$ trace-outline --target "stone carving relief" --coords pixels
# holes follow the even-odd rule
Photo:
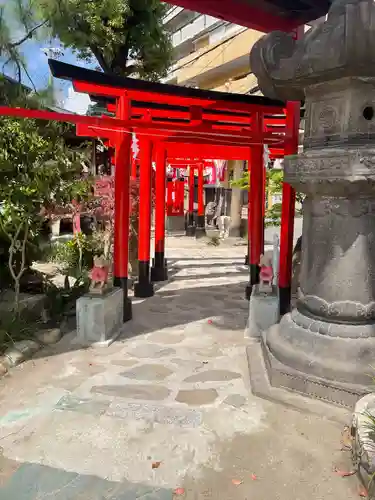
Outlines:
[[[320,316],[324,316],[329,320],[344,318],[357,321],[361,321],[375,320],[375,302],[371,302],[367,304],[361,304],[360,302],[348,301],[340,301],[329,303],[323,299],[314,295],[304,295],[300,289],[299,294],[299,306],[303,305],[303,307],[310,311],[314,312]]]
[[[371,193],[374,191],[375,183],[375,151],[366,149],[361,150],[359,149],[354,150],[344,149],[339,150],[326,148],[326,149],[312,154],[308,151],[297,156],[286,157],[284,163],[285,180],[289,183],[303,192],[332,192],[332,194],[343,195],[351,189],[351,184],[354,190],[356,184],[361,183],[361,191]]]
[[[306,32],[303,38],[295,41],[290,34],[279,32],[273,32],[266,35],[257,42],[252,49],[250,56],[250,65],[257,78],[260,87],[265,96],[286,100],[303,100],[305,96],[305,89],[310,86],[319,83],[354,75],[368,77],[375,76],[375,24],[367,22],[374,17],[375,8],[373,0],[336,0],[332,5],[326,21]]]

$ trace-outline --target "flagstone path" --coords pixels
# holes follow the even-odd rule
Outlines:
[[[244,333],[249,303],[243,298],[248,271],[243,265],[246,247],[227,244],[216,247],[184,238],[168,238],[170,281],[157,286],[157,293],[150,299],[133,301],[133,320],[125,325],[120,339],[108,348],[82,349],[71,341],[73,334],[67,336],[58,344],[38,353],[37,357],[13,370],[10,376],[0,380],[0,500],[136,500],[209,499],[228,500],[353,499],[358,497],[353,477],[343,480],[332,473],[332,466],[346,459],[340,451],[340,425],[316,416],[303,414],[256,398],[249,390]]]

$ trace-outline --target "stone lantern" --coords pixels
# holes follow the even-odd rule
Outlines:
[[[335,0],[332,5],[325,23],[311,29],[299,41],[282,32],[270,33],[257,42],[251,53],[251,67],[258,79],[260,87],[265,96],[286,100],[304,100],[306,109],[303,154],[285,158],[285,180],[298,191],[306,194],[303,210],[303,236],[301,284],[296,308],[262,336],[263,352],[272,385],[286,388],[315,397],[347,406],[353,405],[360,395],[371,390],[372,378],[375,374],[375,4],[373,0]]]

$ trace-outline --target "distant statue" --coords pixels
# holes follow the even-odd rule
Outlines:
[[[219,234],[219,238],[224,239],[229,237],[229,234],[231,222],[231,217],[223,215],[218,217],[218,227],[220,232]]]
[[[272,264],[273,264],[273,251],[268,251],[263,255],[261,255],[260,262],[260,277],[259,291],[261,292],[268,293],[272,292],[273,276],[274,278],[273,268]]]
[[[217,206],[216,202],[212,201],[208,203],[207,204],[205,210],[205,225],[211,227],[215,227],[216,225],[216,210]]]
[[[102,254],[101,256],[94,256],[94,265],[91,271],[90,276],[91,281],[90,290],[91,293],[99,293],[101,294],[105,292],[108,287],[109,263]]]

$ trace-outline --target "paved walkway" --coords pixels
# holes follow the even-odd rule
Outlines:
[[[358,498],[354,478],[342,479],[331,471],[347,459],[340,450],[340,426],[315,416],[303,414],[256,398],[250,394],[243,331],[247,320],[248,304],[243,297],[248,270],[242,265],[246,247],[223,245],[216,247],[183,238],[169,238],[170,281],[159,288],[155,297],[142,301],[134,301],[134,320],[126,325],[120,339],[108,348],[78,349],[67,335],[58,345],[39,353],[39,357],[14,369],[11,376],[0,380],[0,500],[170,500],[180,498],[192,500],[212,499],[219,500],[337,500]]]

